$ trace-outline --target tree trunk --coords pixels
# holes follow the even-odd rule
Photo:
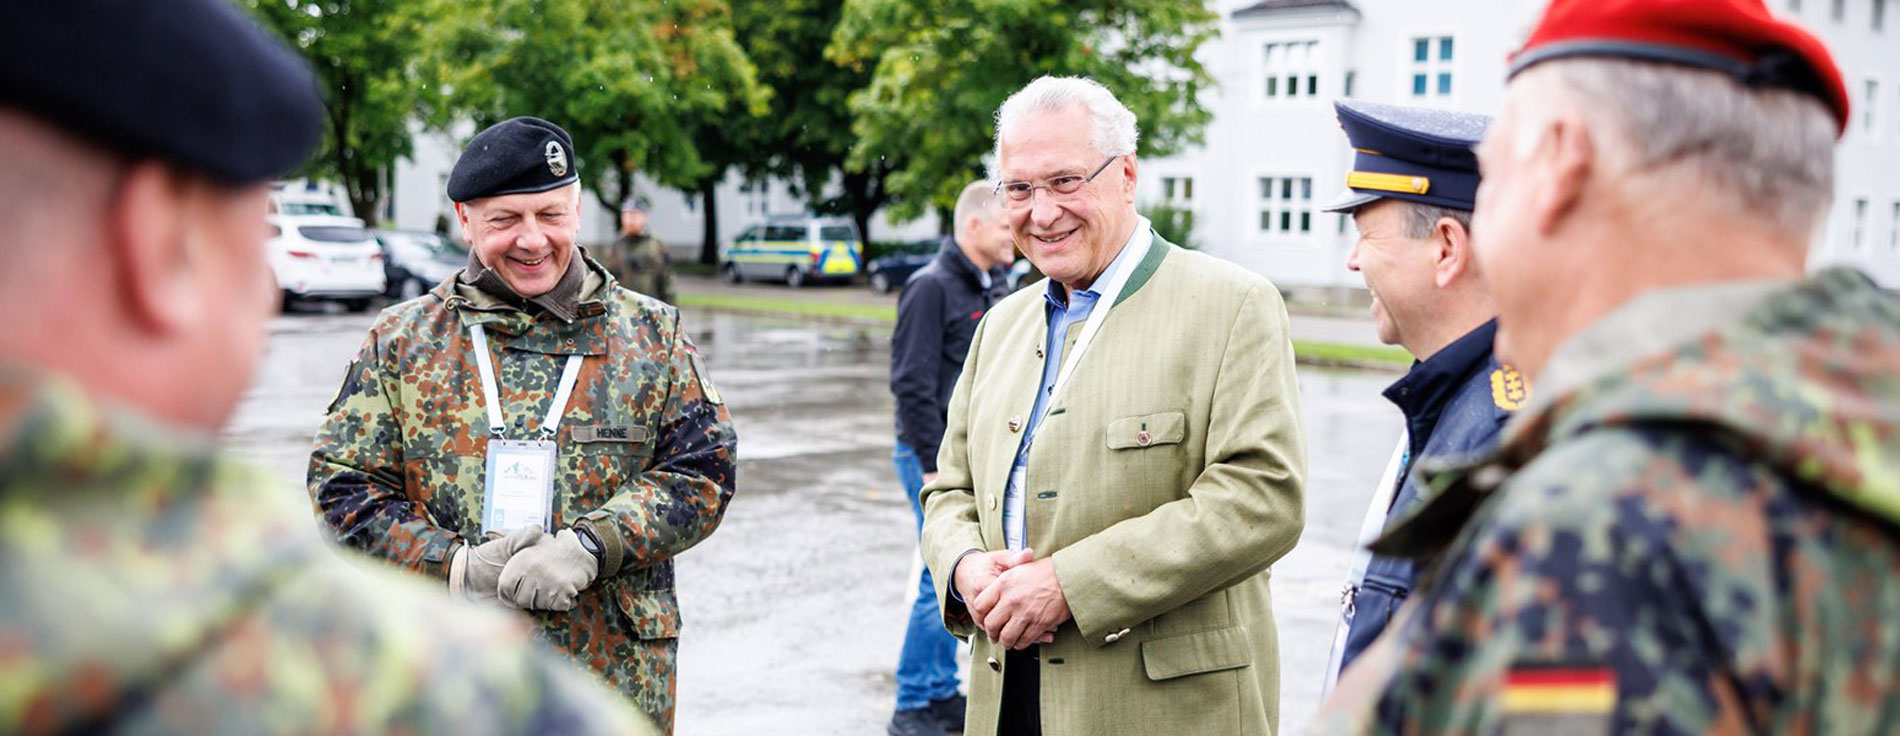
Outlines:
[[[954,211],[951,207],[937,206],[936,211],[939,222],[939,234],[947,236],[954,234]]]
[[[705,178],[699,184],[698,195],[702,205],[703,225],[702,246],[699,259],[700,264],[717,265],[719,257],[719,232],[716,199],[717,179]]]

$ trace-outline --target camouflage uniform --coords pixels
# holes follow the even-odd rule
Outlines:
[[[1794,287],[1702,287],[1645,296],[1567,342],[1535,385],[1538,395],[1507,430],[1497,455],[1434,477],[1435,494],[1422,509],[1375,544],[1381,552],[1435,560],[1399,619],[1347,674],[1311,732],[1318,734],[1516,734],[1613,733],[1892,734],[1900,730],[1900,478],[1900,301],[1852,270],[1830,270]],[[1625,346],[1673,331],[1655,351]],[[1560,362],[1597,364],[1594,371],[1567,371]]]
[[[578,669],[533,646],[524,627],[496,613],[453,603],[445,595],[385,571],[359,569],[338,559],[318,535],[303,507],[258,473],[217,460],[210,443],[130,414],[95,407],[70,383],[0,369],[0,591],[0,732],[93,734],[641,733],[640,716]]]
[[[510,439],[532,439],[547,410],[568,354],[587,355],[560,428],[553,514],[554,529],[587,519],[607,550],[599,577],[569,612],[527,611],[539,635],[595,670],[671,730],[679,614],[672,557],[708,536],[719,523],[734,489],[735,435],[724,407],[674,309],[616,286],[592,261],[584,261],[587,271],[578,318],[570,325],[548,314],[537,316],[453,278],[426,297],[386,310],[373,327],[317,437],[307,481],[318,512],[340,542],[443,582],[456,547],[480,539],[485,451],[489,432],[468,325],[486,325]]]
[[[612,244],[603,263],[622,285],[636,292],[650,296],[668,304],[677,304],[677,297],[667,249],[663,241],[649,234],[624,235]]]

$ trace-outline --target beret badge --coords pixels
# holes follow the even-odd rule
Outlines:
[[[546,145],[545,158],[551,174],[556,177],[564,177],[568,170],[568,158],[561,144],[557,141],[548,141]]]

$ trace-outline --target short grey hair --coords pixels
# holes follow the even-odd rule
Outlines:
[[[1406,205],[1405,236],[1414,239],[1422,239],[1430,236],[1441,218],[1451,218],[1460,224],[1468,234],[1471,228],[1471,212],[1467,210],[1451,208],[1404,200],[1400,200]]]
[[[971,218],[980,214],[996,216],[998,204],[992,183],[985,180],[979,180],[969,183],[961,192],[956,202],[953,215],[953,234],[961,240],[964,224]]]
[[[1136,153],[1139,134],[1135,115],[1104,86],[1088,78],[1043,76],[1033,81],[1012,95],[999,107],[996,116],[994,157],[1000,167],[1002,139],[1019,121],[1034,113],[1061,111],[1078,105],[1085,108],[1091,121],[1091,143],[1102,156],[1122,156]]]
[[[1621,59],[1583,58],[1548,61],[1524,72],[1523,77],[1542,74],[1574,98],[1577,110],[1589,120],[1606,122],[1615,130],[1632,173],[1683,176],[1685,187],[1731,198],[1738,209],[1791,236],[1808,237],[1818,228],[1832,201],[1837,124],[1825,106],[1810,94],[1779,88],[1750,88],[1720,73],[1676,65]]]

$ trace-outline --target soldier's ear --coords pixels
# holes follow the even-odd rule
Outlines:
[[[116,299],[124,317],[139,330],[156,335],[175,335],[192,320],[198,295],[190,278],[195,259],[207,257],[192,241],[197,236],[188,226],[189,211],[185,183],[164,164],[149,161],[132,165],[125,171],[104,214],[104,233]]]
[[[1530,161],[1531,185],[1536,188],[1531,204],[1533,221],[1539,234],[1548,235],[1558,230],[1569,215],[1576,210],[1586,186],[1599,167],[1597,142],[1582,116],[1573,110],[1564,110],[1545,119],[1537,130],[1527,131],[1538,138]]]

